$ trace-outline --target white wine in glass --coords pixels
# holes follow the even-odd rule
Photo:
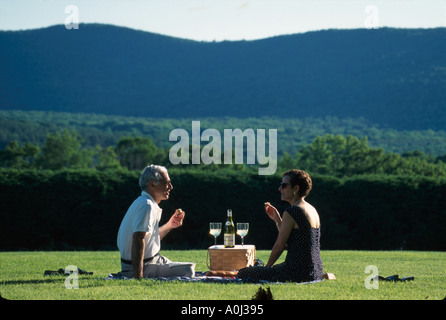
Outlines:
[[[212,222],[210,224],[210,234],[214,236],[214,244],[217,245],[216,240],[219,235],[220,235],[222,226],[222,223],[218,223]]]
[[[244,245],[244,238],[247,234],[249,229],[249,223],[237,223],[237,234],[241,237],[242,241],[242,245]]]

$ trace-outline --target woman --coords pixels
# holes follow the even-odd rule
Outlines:
[[[279,232],[277,239],[273,247],[267,264],[263,267],[257,266],[244,268],[239,271],[238,276],[242,278],[256,280],[304,282],[317,280],[321,280],[323,272],[322,263],[320,256],[320,223],[319,216],[315,208],[304,200],[309,193],[312,187],[312,181],[310,176],[305,171],[293,169],[283,174],[283,178],[279,190],[281,193],[281,199],[290,204],[281,217],[277,209],[268,203],[265,203],[265,210],[268,216],[275,222]],[[288,251],[285,261],[283,263],[275,265],[274,264],[280,256],[286,246]]]

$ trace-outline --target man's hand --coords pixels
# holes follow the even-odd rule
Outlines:
[[[160,239],[163,239],[166,234],[171,230],[179,227],[182,226],[184,218],[185,218],[185,213],[182,209],[177,209],[166,224],[159,228]]]
[[[171,229],[173,229],[182,226],[184,218],[185,218],[185,212],[181,209],[177,209],[170,219],[169,222],[171,225]]]

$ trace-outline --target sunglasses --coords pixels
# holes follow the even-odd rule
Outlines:
[[[281,187],[282,189],[286,187],[288,185],[290,184],[288,183],[284,183],[283,181],[280,185],[280,189]]]

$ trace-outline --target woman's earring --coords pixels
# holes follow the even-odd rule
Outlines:
[[[294,193],[295,196],[296,194],[296,192],[292,192]]]

